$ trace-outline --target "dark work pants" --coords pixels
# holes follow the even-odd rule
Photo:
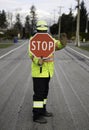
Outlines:
[[[34,93],[33,98],[33,102],[36,101],[44,101],[44,99],[47,99],[49,89],[49,85],[50,77],[46,78],[33,78],[33,89]],[[40,115],[46,111],[46,106],[45,104],[43,108],[33,108],[33,116],[34,118],[38,118]]]

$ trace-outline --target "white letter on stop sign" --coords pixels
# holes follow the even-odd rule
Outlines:
[[[43,51],[47,50],[47,43],[48,42],[44,41],[42,43],[42,49]]]
[[[45,51],[48,50],[50,51],[53,46],[53,42],[51,41],[48,42],[44,41],[41,43],[41,41],[32,41],[32,46],[31,50],[34,50],[32,51],[37,50],[43,49],[41,50]]]
[[[32,50],[36,50],[35,41],[32,41]]]
[[[49,41],[49,43],[48,43],[45,41],[43,41],[42,44],[42,50],[46,51],[48,48],[49,52],[53,46],[53,42]]]
[[[50,51],[53,46],[53,42],[50,41],[49,44],[49,49]]]

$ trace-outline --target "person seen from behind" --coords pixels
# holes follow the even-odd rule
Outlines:
[[[38,58],[33,55],[30,51],[29,49],[29,57],[31,58],[32,62],[31,71],[32,71],[33,87],[34,94],[33,97],[33,120],[34,122],[43,123],[47,123],[47,119],[46,121],[45,117],[50,117],[54,115],[52,113],[47,111],[46,107],[48,94],[49,90],[49,84],[50,80],[53,76],[54,70],[54,54],[52,54],[47,58],[46,59],[42,58]],[[63,49],[66,45],[67,41],[66,34],[63,34],[60,39],[61,40],[57,40],[53,38],[55,46],[55,51]],[[38,20],[36,27],[37,33],[47,33],[48,29],[48,25],[47,25],[46,21],[40,20],[39,22]],[[42,72],[40,72],[40,66],[42,66]]]

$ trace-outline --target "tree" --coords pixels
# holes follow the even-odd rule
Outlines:
[[[62,16],[61,16],[61,28],[60,30],[62,34],[64,31],[65,33],[70,34],[73,33],[75,31],[75,20],[72,13],[72,10],[70,9],[70,11],[69,14],[62,14]],[[54,24],[50,28],[52,34],[58,34],[58,29],[59,27],[58,27],[59,26],[59,19],[58,19],[58,22],[56,24]],[[60,17],[59,18],[60,18]]]
[[[12,24],[13,14],[12,12],[8,12],[7,15],[8,24],[9,28],[12,28]]]
[[[58,24],[54,23],[56,24],[54,24],[50,27],[50,31],[54,36],[54,34],[58,34]]]
[[[30,19],[29,15],[26,16],[25,27],[25,32],[26,38],[29,38],[31,34],[31,30]]]
[[[84,1],[82,1],[80,7],[81,5],[80,12],[80,32],[85,32],[86,26],[87,16],[87,12]]]
[[[7,25],[6,13],[3,9],[1,12],[0,10],[0,28],[5,29],[7,28],[8,24]]]
[[[16,31],[18,35],[19,33],[22,34],[22,30],[23,28],[20,18],[20,14],[17,14],[16,17],[16,23],[14,24],[14,28]]]
[[[34,5],[33,6],[32,4],[30,13],[31,15],[31,34],[33,34],[34,30],[35,30],[37,18],[36,17],[36,9]]]
[[[61,18],[61,32],[71,33],[70,32],[72,33],[74,31],[74,27],[73,24],[74,26],[73,20],[74,22],[74,18],[71,10],[70,10],[69,14],[63,14]]]

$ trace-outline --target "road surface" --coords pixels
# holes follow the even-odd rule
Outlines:
[[[82,55],[78,50],[74,51],[74,48],[68,47],[68,46],[64,49],[56,52],[55,55],[55,73],[50,83],[50,87],[47,105],[48,111],[54,112],[53,113],[54,117],[48,118],[47,117],[48,123],[46,124],[42,124],[34,123],[32,120],[32,99],[33,91],[32,87],[31,68],[31,60],[29,59],[27,50],[28,46],[28,41],[24,41],[22,45],[18,48],[10,51],[6,54],[6,52],[4,53],[2,57],[0,53],[0,130],[89,130],[89,56]]]

